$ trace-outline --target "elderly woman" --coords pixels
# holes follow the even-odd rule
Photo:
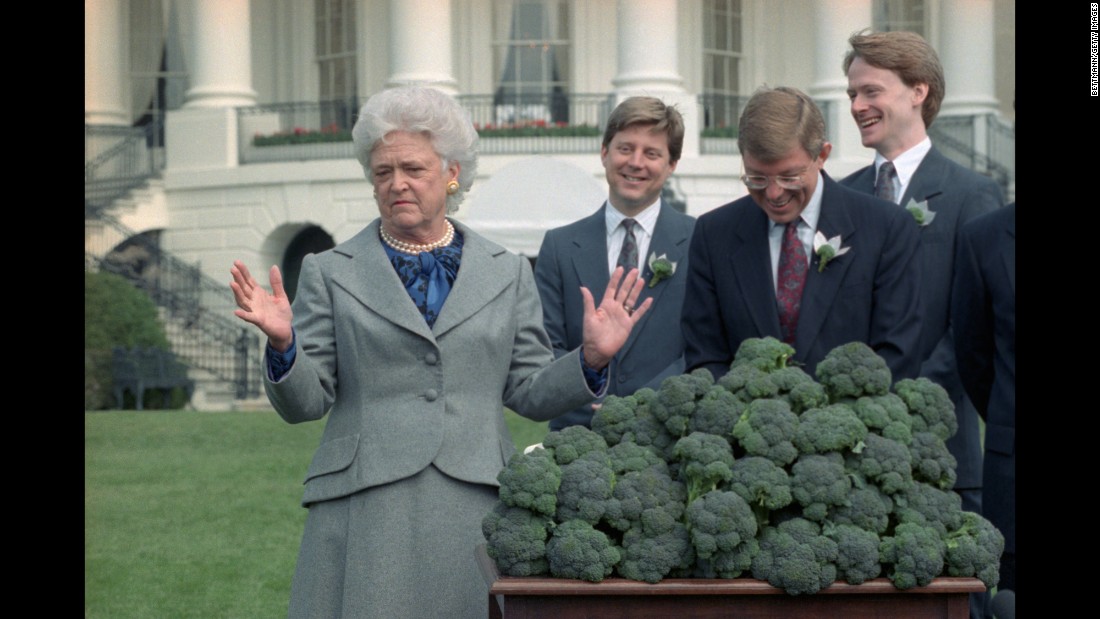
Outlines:
[[[445,216],[456,208],[475,177],[477,135],[466,113],[449,97],[427,87],[389,89],[372,97],[363,107],[353,132],[360,162],[373,186],[380,217],[351,239],[303,261],[296,299],[291,309],[276,266],[270,270],[271,293],[263,289],[239,260],[231,270],[238,317],[259,327],[268,337],[265,387],[275,409],[290,424],[330,416],[306,477],[303,504],[309,509],[291,594],[290,617],[485,617],[487,589],[474,560],[474,547],[483,541],[479,524],[497,500],[496,476],[514,450],[502,411],[504,405],[527,417],[544,421],[596,399],[607,379],[606,366],[650,304],[633,309],[643,283],[635,273],[615,272],[598,308],[586,289],[583,346],[555,360],[543,327],[539,301],[528,262]]]

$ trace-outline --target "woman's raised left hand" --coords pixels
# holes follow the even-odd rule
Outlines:
[[[653,299],[648,297],[640,306],[636,304],[645,283],[639,276],[639,269],[632,269],[624,278],[622,267],[617,267],[611,276],[600,305],[596,307],[591,293],[586,287],[580,287],[584,305],[583,334],[583,348],[585,364],[598,371],[606,366],[627,340],[632,329],[651,306]]]

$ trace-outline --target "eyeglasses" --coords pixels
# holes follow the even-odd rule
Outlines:
[[[751,190],[765,190],[769,185],[769,179],[774,178],[776,183],[780,188],[793,191],[802,189],[804,185],[803,177],[805,170],[796,176],[778,176],[772,177],[761,175],[743,175],[740,177],[742,182]]]

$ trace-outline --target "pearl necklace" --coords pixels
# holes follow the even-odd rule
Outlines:
[[[404,242],[397,239],[392,236],[385,230],[384,226],[380,225],[380,235],[383,241],[394,250],[411,255],[417,255],[423,252],[430,252],[433,250],[450,245],[453,240],[455,231],[453,226],[449,220],[445,220],[447,230],[443,237],[439,240],[428,244],[417,244]]]

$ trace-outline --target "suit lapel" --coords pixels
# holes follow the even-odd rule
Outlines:
[[[900,202],[901,206],[906,206],[911,199],[917,202],[924,202],[942,193],[942,188],[949,185],[944,178],[948,171],[947,159],[934,147],[927,153],[914,173]]]
[[[413,303],[395,271],[379,239],[380,220],[376,220],[346,243],[339,245],[334,251],[350,258],[332,274],[332,280],[366,307],[395,324],[429,340],[434,340],[425,321]]]
[[[733,222],[733,232],[738,238],[735,248],[729,255],[729,265],[733,272],[741,295],[740,299],[723,298],[718,303],[746,306],[757,331],[763,336],[781,337],[772,271],[767,217],[758,205],[752,204],[750,209],[746,209],[743,217]]]
[[[684,229],[674,226],[670,216],[665,216],[671,208],[662,203],[649,248],[649,254],[664,255],[671,262],[676,264],[680,277],[686,277],[686,270],[680,271],[679,267],[683,265],[688,247],[688,234]],[[625,357],[652,317],[663,293],[668,286],[668,281],[664,280],[652,288],[647,285],[652,276],[652,272],[648,265],[648,256],[640,256],[642,275],[647,283],[638,299],[639,305],[649,298],[653,298],[653,304],[650,309],[633,328],[629,337],[617,357]],[[678,328],[678,324],[672,327],[663,324],[662,328]]]
[[[803,361],[808,354],[822,327],[829,310],[834,303],[846,272],[853,261],[852,255],[860,251],[855,227],[849,216],[838,186],[827,176],[823,176],[824,187],[820,214],[817,229],[829,239],[840,234],[842,246],[851,248],[847,254],[830,262],[822,272],[818,272],[818,261],[815,255],[811,263],[801,301],[795,344],[796,358]]]
[[[609,206],[605,203],[597,212],[588,217],[580,232],[571,240],[573,247],[570,253],[573,267],[581,286],[586,287],[592,293],[595,304],[599,305],[609,281],[607,251],[605,210]]]
[[[436,338],[463,322],[499,295],[503,289],[513,282],[515,274],[496,260],[498,255],[505,253],[504,249],[471,231],[467,226],[451,220],[455,227],[463,234],[464,240],[461,262],[458,275],[434,325],[433,331]]]

